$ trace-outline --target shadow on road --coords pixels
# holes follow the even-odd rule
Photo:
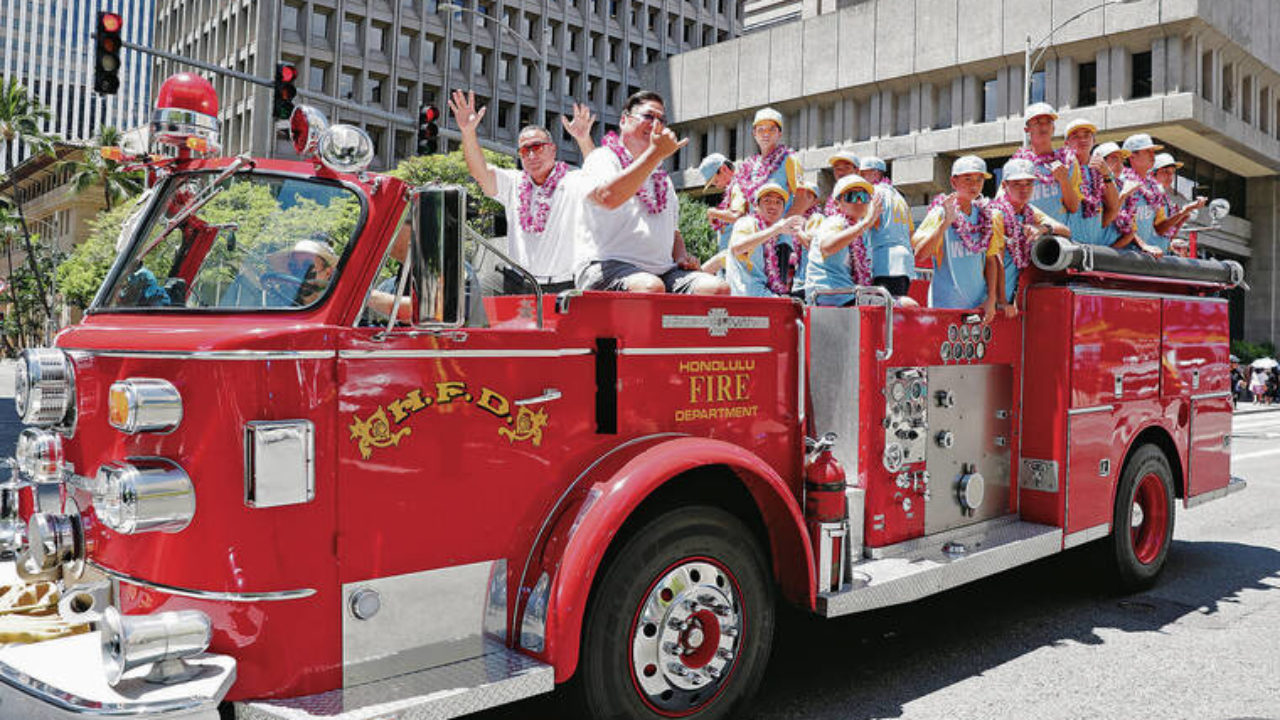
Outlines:
[[[1160,582],[1151,591],[1119,597],[1107,584],[1105,571],[1092,547],[1084,547],[915,603],[830,621],[787,609],[781,613],[772,660],[760,692],[744,720],[789,718],[834,717],[852,720],[903,716],[905,703],[984,672],[1039,649],[1063,643],[1102,644],[1098,630],[1112,629],[1129,632],[1154,632],[1191,615],[1212,617],[1246,590],[1272,590],[1263,580],[1280,574],[1280,550],[1233,543],[1175,542]],[[476,716],[477,720],[550,720],[564,717],[553,696],[537,698]]]

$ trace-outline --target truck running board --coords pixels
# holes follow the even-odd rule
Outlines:
[[[442,720],[472,713],[552,691],[554,687],[553,667],[491,641],[483,656],[366,684],[299,698],[236,703],[236,720],[367,720],[387,718]]]
[[[851,566],[853,582],[845,584],[839,592],[820,593],[817,597],[817,613],[828,618],[914,601],[1062,551],[1062,528],[1020,521],[1012,517],[1006,517],[888,547],[869,550],[876,556],[856,563]]]

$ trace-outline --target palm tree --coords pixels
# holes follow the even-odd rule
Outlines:
[[[26,89],[14,76],[0,87],[0,152],[7,154],[14,145],[24,145],[35,153],[52,154],[56,137],[42,132],[41,125],[52,117],[50,111],[38,101],[30,97]],[[52,308],[42,275],[39,271],[13,173],[9,172],[7,176],[9,186],[8,190],[14,204],[27,256],[37,287],[46,318],[52,318]]]
[[[9,277],[5,278],[7,282],[11,304],[10,310],[13,314],[13,327],[17,328],[19,336],[25,326],[22,306],[17,290],[18,283],[15,278],[12,256],[12,245],[20,234],[18,218],[11,205],[7,199],[0,198],[0,244],[3,248],[7,259],[9,271]],[[0,339],[4,343],[6,355],[12,355],[12,349],[7,332],[0,328]]]
[[[72,159],[64,160],[56,164],[55,172],[68,167],[71,171],[70,181],[74,192],[78,194],[96,186],[102,187],[107,210],[112,210],[113,202],[120,202],[142,190],[142,179],[139,173],[120,170],[120,162],[103,156],[101,149],[118,146],[120,141],[120,132],[114,126],[103,126],[93,145],[86,149],[81,160]]]

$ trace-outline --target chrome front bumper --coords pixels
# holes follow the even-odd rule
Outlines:
[[[188,659],[189,663],[202,669],[202,674],[194,679],[171,685],[151,684],[142,679],[145,668],[132,671],[114,688],[108,685],[102,665],[99,632],[86,633],[32,644],[13,644],[0,647],[0,718],[21,718],[25,720],[60,720],[90,717],[125,717],[152,720],[218,720],[218,705],[235,680],[236,664],[232,657],[207,653]]]

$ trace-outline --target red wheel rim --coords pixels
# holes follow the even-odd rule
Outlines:
[[[710,558],[696,557],[677,561],[662,571],[648,587],[637,606],[628,635],[629,667],[633,686],[645,705],[657,714],[667,717],[683,717],[702,710],[720,695],[737,666],[737,656],[742,646],[744,609],[738,581],[724,565]]]
[[[1131,540],[1136,559],[1143,565],[1148,565],[1156,561],[1163,548],[1168,528],[1169,512],[1168,502],[1164,484],[1160,477],[1154,473],[1148,473],[1139,480],[1133,496],[1131,515]]]

